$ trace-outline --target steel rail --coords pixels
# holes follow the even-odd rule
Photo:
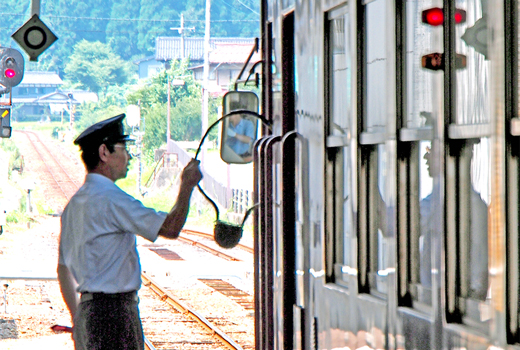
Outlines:
[[[186,305],[168,291],[156,283],[146,272],[142,272],[141,276],[142,278],[143,284],[151,289],[166,303],[179,312],[188,316],[198,322],[206,329],[211,332],[214,337],[215,337],[229,349],[234,350],[243,350],[243,348],[222,331],[197,312]]]
[[[149,339],[147,339],[144,335],[145,350],[156,350],[156,349]]]
[[[57,158],[53,156],[53,153],[49,149],[46,144],[42,141],[40,137],[37,133],[30,131],[26,131],[26,133],[30,133],[34,135],[54,161],[59,167],[62,171],[63,173],[74,186],[75,186],[77,190],[80,186],[71,176],[70,178],[69,172],[62,166],[61,162],[59,162]]]
[[[42,141],[36,133],[29,131],[18,131],[26,135],[32,146],[44,164],[52,178],[57,185],[64,196],[68,200],[70,200],[70,197],[57,179],[55,175],[56,174],[46,162],[43,155],[38,148],[33,140],[29,135],[33,135],[42,146],[54,162],[54,163],[58,165],[62,172],[76,188],[76,190],[80,186],[70,177],[68,173],[57,160],[52,153]]]
[[[213,234],[206,233],[189,229],[182,229],[181,233],[182,232],[188,234],[189,234],[202,237],[209,239],[214,239],[214,238]],[[236,247],[248,252],[252,254],[254,254],[254,248],[238,243]]]
[[[212,248],[200,242],[184,237],[179,236],[177,239],[180,241],[184,242],[193,246],[196,246],[209,252],[219,257],[229,261],[241,261],[241,260],[232,256],[215,249]]]

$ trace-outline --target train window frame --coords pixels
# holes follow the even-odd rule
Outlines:
[[[396,51],[397,73],[398,78],[397,87],[396,124],[397,134],[397,172],[396,176],[397,192],[397,213],[396,223],[398,260],[397,265],[397,283],[398,305],[402,307],[410,307],[425,314],[431,314],[432,300],[431,280],[428,281],[427,264],[424,253],[431,250],[431,240],[428,240],[430,229],[423,217],[426,207],[430,207],[433,200],[433,180],[430,176],[429,165],[426,159],[433,144],[435,121],[440,117],[440,111],[436,110],[434,101],[435,91],[435,82],[439,83],[442,75],[421,68],[421,56],[425,54],[425,47],[432,49],[436,46],[435,38],[441,34],[442,29],[425,26],[421,21],[420,13],[424,8],[409,0],[403,2],[395,9],[402,20],[396,23],[397,37],[402,44]],[[418,32],[422,41],[415,41]]]
[[[468,20],[461,25],[454,22],[455,2],[445,7],[446,17],[452,19],[444,22],[444,50],[446,59],[452,64],[445,64],[444,77],[444,127],[447,132],[443,146],[444,174],[444,194],[443,201],[445,216],[443,243],[445,248],[444,261],[444,290],[446,298],[445,316],[448,323],[458,323],[477,329],[485,335],[491,332],[489,322],[487,303],[490,273],[488,260],[490,249],[488,237],[489,195],[490,182],[489,133],[485,126],[491,123],[492,113],[490,109],[488,78],[490,74],[490,64],[485,58],[485,54],[463,37],[486,16],[479,0],[467,0],[456,5],[464,8],[468,15]],[[460,69],[455,64],[456,55],[467,55],[468,65]],[[475,80],[484,83],[475,85]]]
[[[351,244],[353,232],[351,220],[352,216],[351,202],[349,186],[351,182],[350,161],[350,147],[352,117],[350,111],[353,101],[350,87],[344,88],[345,81],[351,84],[353,71],[350,59],[351,46],[350,11],[348,4],[344,3],[324,13],[324,28],[325,76],[329,77],[325,86],[325,124],[326,146],[324,191],[325,195],[325,262],[326,280],[348,288],[349,276],[352,269],[352,259]],[[335,79],[336,70],[347,75],[350,71],[351,79],[343,79],[339,76]],[[334,58],[336,53],[343,57],[344,61],[337,62]],[[334,83],[342,84],[342,89],[334,89]],[[336,64],[345,64],[344,69],[337,69]],[[335,39],[340,41],[339,46]]]
[[[388,210],[389,201],[394,196],[388,196],[392,189],[385,184],[394,176],[392,172],[386,172],[384,168],[388,161],[393,165],[390,155],[393,149],[386,143],[393,138],[389,116],[394,112],[393,91],[395,87],[393,67],[394,57],[390,55],[387,48],[395,45],[394,38],[390,35],[381,35],[381,33],[392,33],[387,27],[393,24],[388,16],[391,7],[383,0],[364,1],[357,11],[357,42],[359,46],[357,52],[358,71],[357,124],[358,131],[356,157],[356,194],[357,264],[357,285],[359,293],[368,294],[383,300],[387,300],[390,292],[388,282],[395,273],[395,246],[392,221],[386,221],[392,214]],[[389,80],[380,77],[388,74]]]

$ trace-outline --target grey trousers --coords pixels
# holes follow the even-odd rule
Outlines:
[[[73,336],[76,350],[144,350],[144,337],[135,292],[133,294],[129,293],[121,294],[106,294],[96,293],[80,303],[79,307],[74,319],[74,323]]]

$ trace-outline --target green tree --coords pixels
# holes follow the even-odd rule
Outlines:
[[[166,132],[167,128],[166,119],[166,104],[156,104],[153,106],[141,111],[142,115],[145,120],[145,133],[143,137],[144,151],[147,156],[153,159],[153,154],[154,150],[159,148],[166,143]]]
[[[155,52],[155,46],[156,38],[160,36],[172,36],[172,27],[179,27],[180,15],[185,5],[179,1],[175,1],[157,0],[153,1],[145,0],[141,0],[141,4],[139,18],[142,20],[137,23],[137,46],[141,54],[150,55]]]
[[[40,17],[59,39],[38,57],[38,62],[27,62],[26,70],[52,70],[61,72],[72,54],[74,46],[83,40],[107,44],[112,48],[113,52],[128,61],[148,56],[154,52],[156,37],[161,36],[173,36],[178,35],[169,28],[180,27],[180,14],[184,14],[186,27],[195,27],[195,32],[186,32],[191,36],[203,36],[205,31],[205,0],[180,0],[176,1],[158,0],[151,2],[143,0],[114,0],[108,2],[104,0],[55,0],[42,2]],[[254,0],[228,0],[213,2],[211,9],[211,37],[221,36],[242,37],[259,36],[259,2]],[[4,0],[0,5],[0,11],[3,15],[3,20],[0,26],[0,46],[19,48],[10,36],[31,17],[31,0]]]
[[[92,102],[81,104],[76,110],[76,116],[74,126],[78,136],[83,130],[99,121],[112,117],[125,112],[125,108],[114,95],[109,95],[96,103]]]
[[[190,62],[186,61],[174,61],[170,63],[171,68],[152,77],[143,85],[127,96],[128,104],[139,104],[141,108],[141,114],[145,121],[145,134],[143,140],[145,149],[148,155],[151,155],[154,149],[158,148],[166,142],[167,124],[167,82],[173,80],[184,81],[183,85],[172,85],[170,91],[170,123],[171,139],[181,141],[193,141],[200,140],[202,132],[201,127],[201,117],[202,97],[200,84],[194,81],[192,73],[188,68]],[[221,102],[220,98],[216,99],[211,98],[209,102],[209,124],[216,120],[218,106]],[[217,133],[217,127],[210,133],[209,140],[215,140]]]
[[[110,13],[111,20],[108,21],[107,26],[106,41],[113,49],[119,55],[126,60],[130,60],[132,57],[140,54],[137,46],[138,40],[138,28],[140,16],[140,0],[116,0],[111,2],[111,10],[108,9],[107,13]],[[107,3],[105,2],[105,7]]]
[[[202,136],[201,134],[202,122],[202,104],[200,98],[189,97],[178,101],[177,105],[171,109],[171,121],[170,128],[172,140],[183,141],[193,141],[200,140]]]
[[[118,56],[114,54],[108,45],[98,42],[89,42],[82,39],[74,48],[74,52],[65,68],[66,80],[72,83],[74,87],[88,90],[106,95],[109,86],[125,84],[131,80],[131,69],[129,65]]]

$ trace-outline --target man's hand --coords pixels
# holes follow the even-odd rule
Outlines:
[[[202,174],[199,167],[200,163],[200,161],[193,159],[186,165],[186,166],[183,170],[181,176],[181,180],[183,185],[189,186],[192,188],[196,186],[202,178]]]
[[[189,211],[190,199],[193,189],[203,177],[199,167],[200,161],[192,159],[183,170],[181,174],[181,182],[179,191],[176,202],[169,214],[167,215],[165,220],[159,231],[159,235],[163,236],[167,238],[174,239],[178,237],[181,230],[185,223]]]

